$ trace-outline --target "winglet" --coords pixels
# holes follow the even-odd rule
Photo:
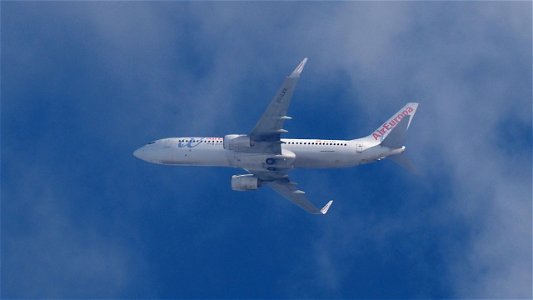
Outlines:
[[[291,74],[290,73],[289,77],[297,77],[301,74],[306,63],[308,59],[309,58],[304,58]]]
[[[324,215],[327,213],[333,202],[333,200],[330,200],[324,207],[320,209],[320,213]]]

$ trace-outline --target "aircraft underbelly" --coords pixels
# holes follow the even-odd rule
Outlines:
[[[168,150],[168,151],[160,161],[161,164],[171,165],[188,166],[229,166],[228,160],[224,150],[220,149],[209,149],[208,147],[202,148],[198,147],[193,149],[187,148],[173,148]]]

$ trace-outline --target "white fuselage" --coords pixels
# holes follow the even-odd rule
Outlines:
[[[181,138],[168,138],[155,141],[140,148],[133,152],[135,156],[148,162],[167,165],[188,166],[204,166],[233,167],[247,169],[263,169],[267,170],[272,167],[288,169],[295,168],[327,168],[350,167],[379,160],[388,156],[402,153],[406,148],[391,149],[372,142],[365,138],[353,140],[292,139],[281,139],[282,155],[277,155],[240,151],[236,151],[224,149],[223,138],[215,137],[185,137]]]
[[[133,152],[134,156],[151,163],[181,166],[209,166],[243,168],[248,174],[235,175],[231,176],[231,188],[237,191],[250,191],[266,185],[285,198],[312,214],[326,214],[333,201],[329,201],[320,209],[307,199],[305,192],[299,189],[296,183],[290,180],[288,173],[295,168],[331,168],[350,167],[375,161],[404,152],[403,137],[419,104],[410,102],[368,136],[352,140],[308,139],[281,139],[282,134],[288,133],[284,127],[285,121],[291,119],[287,112],[293,93],[307,60],[305,57],[296,68],[287,77],[251,131],[246,134],[229,134],[222,137],[182,137],[162,139],[149,143]],[[399,156],[391,158],[402,165],[412,168],[408,160]]]

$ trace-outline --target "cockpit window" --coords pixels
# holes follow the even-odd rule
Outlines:
[[[147,144],[153,144],[157,141],[152,141]]]

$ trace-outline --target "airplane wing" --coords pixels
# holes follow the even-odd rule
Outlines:
[[[259,120],[254,128],[249,135],[253,142],[253,147],[255,151],[265,153],[281,154],[281,147],[280,134],[288,132],[283,127],[285,120],[292,119],[287,114],[288,108],[297,82],[308,59],[304,58],[291,74],[286,79]]]
[[[305,192],[297,188],[297,184],[291,181],[288,177],[287,170],[272,171],[256,170],[246,170],[246,171],[255,175],[265,184],[284,197],[308,212],[314,214],[326,214],[330,207],[333,201],[329,201],[325,206],[319,209],[306,198]]]
[[[314,214],[326,214],[333,202],[331,199],[326,205],[319,209],[306,198],[305,192],[297,188],[296,183],[292,182],[287,178],[286,178],[268,182],[267,185],[269,186],[275,191],[291,201],[308,212]]]
[[[249,135],[253,143],[253,151],[263,153],[281,154],[281,146],[280,135],[287,132],[283,127],[285,120],[291,119],[287,114],[288,109],[295,87],[300,76],[307,61],[305,57],[294,70],[286,79],[257,123],[255,127]],[[256,170],[246,170],[254,174],[273,190],[310,213],[315,214],[326,214],[332,204],[333,201],[329,201],[325,206],[319,209],[307,199],[304,192],[296,187],[296,183],[290,181],[287,174],[288,170],[279,169],[274,171]]]

